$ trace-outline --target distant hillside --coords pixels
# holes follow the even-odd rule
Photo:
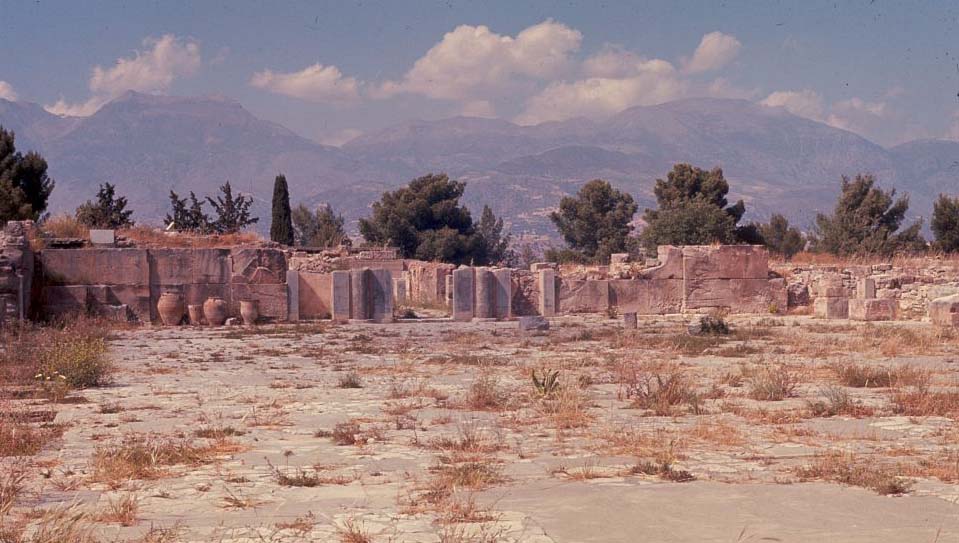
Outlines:
[[[959,141],[914,141],[888,150],[850,132],[742,100],[693,99],[628,109],[603,122],[575,119],[526,127],[499,120],[459,117],[435,121],[412,121],[361,136],[337,149],[302,138],[280,125],[255,118],[238,103],[226,98],[186,98],[145,95],[131,92],[112,102],[89,118],[60,118],[33,104],[0,100],[0,124],[17,131],[19,149],[37,148],[47,157],[58,186],[53,198],[54,209],[71,209],[92,196],[99,182],[113,181],[130,200],[140,219],[156,221],[167,212],[169,190],[211,195],[226,180],[257,198],[256,212],[267,218],[273,177],[278,171],[287,174],[295,202],[330,202],[352,220],[366,214],[369,205],[380,193],[428,172],[443,171],[468,182],[467,202],[477,210],[486,202],[511,221],[514,231],[551,232],[546,216],[559,199],[592,178],[605,178],[634,195],[642,206],[653,205],[652,185],[678,161],[705,167],[722,166],[736,196],[746,198],[750,217],[763,218],[778,211],[808,226],[817,211],[832,207],[841,174],[874,173],[883,185],[912,195],[912,215],[930,215],[932,201],[939,192],[959,192]]]

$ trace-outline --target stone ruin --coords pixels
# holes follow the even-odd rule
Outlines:
[[[275,322],[326,319],[342,322],[393,322],[409,308],[425,308],[447,314],[452,321],[506,320],[522,316],[551,316],[584,313],[639,315],[699,313],[711,311],[763,314],[808,309],[821,317],[870,321],[928,317],[937,323],[959,323],[959,300],[952,298],[933,305],[933,301],[959,292],[959,270],[946,277],[926,269],[897,272],[890,266],[861,266],[843,270],[817,266],[770,269],[766,248],[755,246],[661,246],[651,261],[631,262],[628,255],[614,255],[609,266],[573,266],[539,262],[526,269],[460,266],[403,259],[389,249],[311,255],[274,246],[218,248],[143,248],[102,245],[79,248],[47,248],[31,251],[28,239],[32,223],[10,222],[0,238],[0,313],[8,319],[87,312],[118,320],[145,323],[158,322],[157,303],[161,293],[179,293],[187,304],[201,304],[212,295],[226,300],[231,316],[238,316],[240,301],[258,300],[262,318]]]

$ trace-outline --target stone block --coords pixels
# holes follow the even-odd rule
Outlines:
[[[818,317],[830,319],[845,319],[849,317],[849,298],[825,297],[817,297],[814,302],[814,314]]]
[[[354,321],[362,322],[370,319],[371,312],[370,287],[370,270],[365,268],[350,270],[350,319]]]
[[[501,320],[510,319],[512,316],[512,271],[506,267],[493,270],[492,274],[494,293],[494,317]]]
[[[150,323],[153,310],[149,287],[145,285],[138,286],[126,285],[72,285],[70,286],[44,286],[41,292],[40,309],[43,315],[50,317],[82,313],[100,313],[102,307],[125,305],[138,321]]]
[[[266,248],[239,248],[230,250],[231,265],[231,282],[240,283],[245,282],[263,284],[275,284],[282,283],[285,279],[285,273],[288,268],[285,254],[282,250]]]
[[[370,307],[369,318],[373,321],[379,323],[386,323],[393,322],[394,318],[393,289],[393,278],[390,270],[386,269],[374,269],[368,271]]]
[[[800,283],[794,283],[787,286],[787,307],[797,307],[808,306],[810,303],[810,295],[807,285]]]
[[[609,281],[609,305],[615,307],[621,312],[635,312],[639,314],[674,314],[682,312],[683,292],[683,279],[624,279]]]
[[[94,248],[92,249],[46,249],[40,253],[44,284],[51,285],[148,285],[151,281],[146,249]]]
[[[930,320],[935,325],[942,326],[959,327],[959,294],[936,298],[930,302],[928,307]]]
[[[444,280],[445,284],[445,290],[444,294],[445,302],[448,307],[452,308],[453,286],[453,276],[451,272],[450,274],[446,275]]]
[[[696,279],[764,279],[768,277],[768,253],[765,247],[744,245],[717,245],[715,246],[686,246],[682,247],[684,276],[687,280]]]
[[[489,320],[494,319],[494,293],[492,277],[490,269],[486,267],[475,267],[474,272],[474,319]]]
[[[451,316],[454,321],[471,321],[474,315],[474,273],[473,268],[467,267],[460,267],[453,271],[452,276],[452,301]]]
[[[864,321],[882,321],[895,320],[898,308],[898,301],[890,299],[850,299],[848,302],[848,316],[851,320]]]
[[[294,270],[288,270],[286,275],[287,295],[289,307],[287,320],[290,322],[299,322],[299,307],[300,303],[299,294],[299,272]]]
[[[559,306],[558,311],[562,313],[598,313],[607,311],[610,305],[609,286],[609,280],[569,280],[561,278],[559,282]]]
[[[673,246],[666,245],[657,247],[657,259],[658,265],[641,271],[641,278],[652,280],[682,279],[684,275],[683,252],[681,248]]]
[[[555,271],[551,269],[541,269],[538,273],[539,295],[540,295],[538,307],[540,315],[544,317],[556,316],[556,294]]]
[[[409,280],[405,273],[404,276],[393,279],[393,295],[395,306],[404,306],[408,305],[408,290]]]
[[[637,327],[637,314],[634,312],[628,312],[623,314],[623,318],[624,328],[630,330],[635,330]]]
[[[276,284],[258,284],[236,283],[230,286],[232,294],[230,301],[231,315],[239,315],[239,302],[245,300],[257,300],[259,304],[259,313],[261,318],[282,322],[288,318],[288,296],[286,283]]]
[[[298,311],[301,319],[322,319],[331,318],[333,311],[332,297],[333,293],[333,273],[338,273],[341,278],[345,279],[345,299],[344,304],[345,312],[343,320],[349,320],[349,272],[343,271],[329,273],[301,272],[297,276],[299,298]]]
[[[96,246],[114,246],[116,242],[115,234],[115,230],[109,229],[89,229],[90,242]]]
[[[548,319],[542,316],[522,316],[518,318],[518,324],[519,330],[523,332],[538,331],[548,331],[550,326]]]
[[[861,299],[876,299],[876,283],[874,278],[861,278],[857,283],[857,297]]]
[[[345,322],[349,320],[351,316],[351,273],[347,271],[335,271],[330,274],[330,285],[331,289],[330,296],[330,308],[332,319],[337,322]]]

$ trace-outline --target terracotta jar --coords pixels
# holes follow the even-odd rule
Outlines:
[[[189,304],[187,307],[190,324],[197,326],[201,325],[202,323],[204,313],[202,304]]]
[[[225,322],[228,316],[228,309],[227,302],[222,298],[214,296],[207,299],[203,305],[203,313],[209,325],[214,326],[222,326]]]
[[[244,300],[240,302],[240,313],[243,320],[246,325],[254,325],[256,322],[259,316],[258,300]]]
[[[175,326],[181,323],[184,315],[185,307],[183,296],[177,293],[167,292],[160,295],[157,305],[157,310],[163,324],[169,326]]]

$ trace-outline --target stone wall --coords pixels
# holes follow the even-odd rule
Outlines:
[[[239,315],[239,301],[252,299],[259,300],[259,310],[262,317],[284,322],[288,315],[286,275],[287,263],[284,251],[269,248],[157,249],[89,248],[85,249],[47,249],[39,252],[36,275],[39,286],[37,294],[40,312],[47,317],[79,312],[93,312],[111,316],[126,315],[128,319],[145,323],[157,321],[156,303],[163,292],[175,292],[183,295],[187,304],[202,304],[208,297],[219,296],[227,300],[232,316]]]
[[[928,317],[928,304],[935,299],[959,293],[959,261],[933,258],[912,258],[886,263],[851,265],[846,266],[784,263],[775,265],[774,269],[787,278],[790,291],[794,293],[790,300],[790,308],[797,309],[810,305],[826,306],[825,300],[851,299],[857,297],[857,284],[868,277],[874,281],[876,298],[896,301],[898,305],[898,318],[908,320],[922,320]]]
[[[298,314],[300,319],[325,319],[332,318],[332,273],[323,273],[299,272],[298,277],[299,293],[298,306],[299,310]]]
[[[408,281],[407,298],[409,304],[421,307],[436,307],[445,305],[447,296],[446,287],[446,279],[456,267],[451,264],[416,261],[407,261]]]

